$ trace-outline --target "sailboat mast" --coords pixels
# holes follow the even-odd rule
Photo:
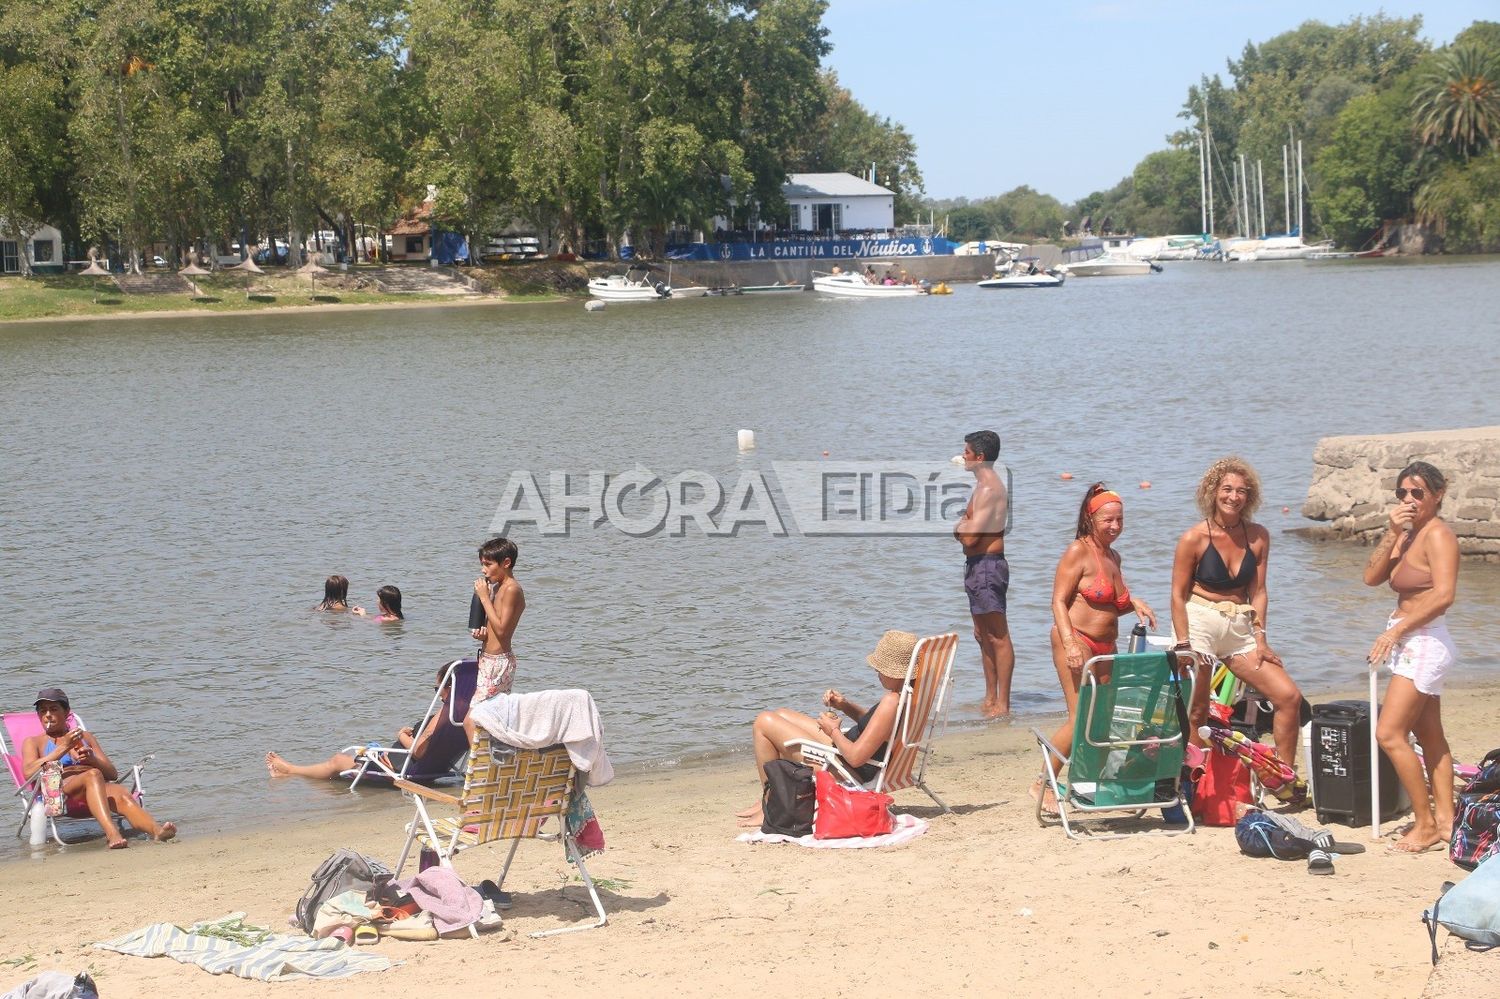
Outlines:
[[[1207,234],[1209,230],[1208,225],[1208,211],[1207,188],[1205,169],[1206,163],[1204,134],[1200,132],[1198,146],[1200,174],[1200,232]]]
[[[1240,167],[1239,174],[1241,187],[1239,192],[1241,211],[1243,221],[1242,230],[1242,235],[1250,237],[1253,218],[1249,198],[1248,173],[1245,153],[1241,153],[1239,159]]]
[[[1215,219],[1214,190],[1212,176],[1213,156],[1211,132],[1209,128],[1208,107],[1205,94],[1203,98],[1203,127],[1204,153],[1206,169],[1208,212],[1208,227],[1207,231],[1210,235],[1215,231]]]
[[[1289,158],[1289,149],[1288,145],[1283,145],[1284,203],[1284,215],[1285,229],[1289,235],[1291,228],[1291,205],[1290,201],[1291,193]]]
[[[1297,219],[1298,223],[1297,236],[1303,237],[1304,216],[1303,211],[1303,190],[1304,180],[1302,152],[1303,154],[1302,140],[1297,140],[1296,146],[1297,150]]]
[[[1259,207],[1259,230],[1262,237],[1266,235],[1264,186],[1263,161],[1257,159],[1257,168],[1258,199]]]

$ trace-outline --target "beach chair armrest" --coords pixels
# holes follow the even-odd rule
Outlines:
[[[1032,727],[1031,731],[1040,747],[1059,763],[1059,768],[1068,764],[1069,758],[1053,745],[1048,738],[1038,730]]]
[[[404,792],[408,792],[423,798],[457,807],[463,802],[460,797],[449,794],[403,779],[395,779],[392,785]]]
[[[851,773],[837,749],[824,743],[806,739],[794,739],[783,742],[785,748],[799,748],[806,763],[811,766],[833,772],[844,782],[855,787],[861,787],[864,783]]]

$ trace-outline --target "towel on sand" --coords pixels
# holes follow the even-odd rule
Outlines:
[[[870,837],[854,837],[834,839],[816,839],[811,833],[801,837],[793,837],[780,834],[769,834],[756,830],[738,835],[737,841],[748,843],[788,843],[811,848],[832,849],[868,848],[901,845],[925,833],[929,825],[925,820],[909,814],[902,813],[896,815],[895,827],[891,833]]]
[[[471,716],[498,741],[522,749],[537,749],[560,743],[565,745],[575,767],[588,775],[587,786],[601,786],[612,781],[614,772],[604,748],[602,725],[595,703],[589,691],[578,689],[565,690],[548,690],[525,694],[501,693],[471,708]]]
[[[333,938],[315,940],[303,935],[274,935],[264,928],[244,925],[244,913],[238,911],[211,921],[196,923],[186,930],[169,923],[153,924],[113,940],[93,944],[98,948],[140,957],[169,957],[181,962],[195,964],[214,974],[231,973],[239,977],[268,982],[292,981],[308,978],[341,978],[367,971],[382,971],[393,966],[387,958],[355,951]]]

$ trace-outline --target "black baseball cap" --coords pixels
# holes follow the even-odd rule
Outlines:
[[[40,691],[34,704],[34,708],[44,702],[53,702],[61,704],[66,709],[70,709],[70,702],[65,692],[59,688],[45,688]]]

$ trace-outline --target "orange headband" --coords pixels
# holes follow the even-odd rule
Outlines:
[[[1119,494],[1111,490],[1104,490],[1094,496],[1089,500],[1086,508],[1087,513],[1091,516],[1104,506],[1110,503],[1119,503],[1123,506],[1123,500]]]

